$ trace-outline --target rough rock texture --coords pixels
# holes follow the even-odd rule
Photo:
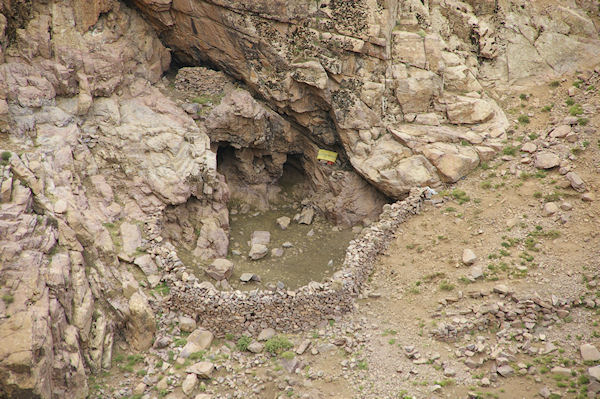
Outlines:
[[[572,70],[587,63],[578,54],[600,54],[600,44],[595,26],[585,11],[596,12],[592,4],[580,5],[573,2],[546,7],[542,4],[509,0],[494,2],[443,2],[395,1],[377,2],[373,0],[304,2],[263,0],[257,1],[213,1],[203,0],[163,1],[158,9],[150,0],[135,0],[138,7],[149,16],[177,57],[187,62],[209,61],[231,75],[242,80],[287,119],[293,121],[318,145],[343,150],[355,170],[386,195],[397,198],[404,196],[413,185],[432,185],[441,180],[454,182],[476,167],[483,155],[496,150],[509,122],[494,101],[483,93],[483,86],[512,84],[534,76],[548,77]],[[459,142],[473,144],[468,148],[460,147]]]
[[[0,311],[0,397],[83,398],[87,396],[87,372],[110,368],[113,342],[121,338],[140,351],[151,344],[155,325],[151,302],[132,274],[134,257],[145,272],[156,273],[161,266],[154,265],[151,258],[139,260],[150,233],[145,227],[148,220],[162,214],[166,207],[184,204],[190,197],[199,196],[206,205],[225,202],[212,196],[223,191],[207,135],[183,112],[153,86],[170,63],[170,54],[142,18],[115,0],[74,1],[2,2],[0,20],[0,145],[11,157],[0,162],[0,291],[7,304]]]

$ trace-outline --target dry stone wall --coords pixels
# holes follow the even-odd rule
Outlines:
[[[406,199],[390,205],[385,205],[379,221],[364,229],[358,238],[350,242],[346,255],[343,269],[335,273],[331,280],[321,283],[313,282],[295,291],[278,290],[274,291],[227,292],[216,290],[210,285],[193,282],[184,282],[170,275],[172,284],[170,306],[190,315],[195,316],[205,328],[222,335],[227,332],[238,333],[247,331],[258,332],[261,328],[270,327],[283,331],[304,329],[315,325],[323,319],[340,315],[353,309],[353,299],[358,293],[371,272],[378,256],[383,251],[394,236],[398,226],[413,215],[419,213],[422,204],[431,194],[430,188],[414,188]]]

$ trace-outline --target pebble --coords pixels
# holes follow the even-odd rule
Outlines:
[[[596,361],[600,360],[600,352],[594,345],[585,343],[587,344],[580,345],[580,351],[583,361]]]
[[[582,194],[581,199],[585,202],[592,202],[595,200],[595,196],[593,193],[589,192]]]
[[[559,211],[559,209],[555,202],[548,202],[544,204],[543,211],[543,215],[547,217],[548,216],[554,215],[555,213]]]
[[[463,250],[462,259],[463,263],[466,265],[472,265],[477,260],[477,256],[475,254],[472,250],[467,248]]]

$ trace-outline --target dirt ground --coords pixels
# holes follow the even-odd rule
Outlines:
[[[515,123],[505,147],[497,159],[482,165],[466,179],[446,189],[418,215],[405,223],[374,273],[368,289],[377,297],[359,301],[354,320],[363,320],[369,331],[363,354],[364,368],[332,381],[340,390],[329,396],[366,398],[439,397],[451,398],[474,397],[520,398],[540,397],[538,391],[547,386],[553,398],[586,397],[584,385],[588,364],[582,363],[578,347],[583,343],[600,344],[599,318],[595,310],[581,307],[572,310],[569,317],[554,325],[536,328],[534,333],[546,335],[545,340],[553,343],[560,349],[547,357],[516,354],[514,363],[534,364],[538,368],[523,376],[500,377],[483,388],[481,380],[490,374],[490,361],[472,370],[456,357],[456,348],[474,341],[474,335],[483,336],[487,342],[496,340],[490,330],[477,331],[456,342],[440,342],[429,334],[440,319],[437,315],[476,306],[484,300],[468,298],[467,292],[492,290],[497,284],[504,284],[519,293],[566,298],[595,297],[598,292],[595,284],[588,283],[598,272],[600,249],[599,202],[582,202],[581,194],[563,184],[565,180],[557,168],[542,171],[521,161],[529,155],[518,150],[522,144],[531,141],[542,146],[550,142],[537,137],[548,131],[552,122],[563,121],[574,104],[581,104],[584,111],[575,129],[577,140],[554,139],[548,149],[564,156],[585,182],[589,191],[596,194],[600,183],[600,142],[597,130],[600,120],[597,114],[600,97],[593,84],[598,77],[591,77],[588,85],[581,83],[574,96],[569,97],[568,90],[577,78],[531,88],[524,93],[514,93],[503,101],[503,107]],[[478,256],[475,265],[483,269],[484,277],[473,282],[467,278],[470,268],[461,262],[464,248],[470,248]],[[419,366],[406,356],[403,347],[413,345],[428,359],[440,358]],[[570,375],[564,378],[546,370],[562,363],[571,366]],[[543,207],[546,202],[566,205],[552,216],[544,216]],[[333,362],[330,358],[315,362],[314,367],[326,367]],[[443,375],[447,364],[456,372],[451,378]],[[530,123],[516,121],[519,116],[528,114]],[[345,392],[349,381],[355,392]],[[573,105],[566,104],[567,98],[573,98]],[[449,298],[447,306],[439,303]]]
[[[217,365],[211,379],[201,383],[198,398],[455,398],[595,398],[600,386],[588,377],[588,368],[599,364],[600,360],[584,362],[579,350],[582,343],[600,347],[599,257],[600,253],[600,174],[600,102],[598,73],[543,84],[499,99],[513,125],[499,155],[456,184],[438,188],[439,193],[425,205],[421,213],[404,223],[379,261],[353,313],[324,323],[314,330],[286,337],[294,352],[252,354],[240,348],[240,336],[215,341],[202,357]],[[165,350],[151,350],[141,358],[123,357],[109,373],[93,379],[91,397],[184,398],[181,386],[189,360],[177,359],[177,347],[187,336],[177,327],[176,315],[165,313],[160,320],[174,342]],[[537,154],[549,151],[559,156],[562,165],[545,171],[534,166]],[[568,170],[579,174],[586,188],[576,192],[564,177]],[[570,122],[570,133],[564,137],[551,137],[551,129]],[[129,396],[141,379],[153,394]],[[470,248],[477,258],[471,266],[463,263],[463,251]],[[537,146],[532,154],[520,150],[529,141]],[[307,351],[296,353],[302,341],[311,342]],[[482,308],[496,310],[494,318]],[[458,331],[445,337],[440,331]]]

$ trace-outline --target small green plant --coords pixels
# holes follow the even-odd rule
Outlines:
[[[556,192],[553,193],[549,194],[548,194],[544,196],[544,202],[555,202],[559,200],[560,198],[560,194]]]
[[[194,353],[190,354],[189,359],[193,361],[200,361],[204,360],[204,356],[206,352],[201,350],[202,351],[192,352]]]
[[[178,338],[173,341],[173,344],[177,347],[182,347],[186,345],[187,344],[187,340],[183,338]]]
[[[565,102],[567,106],[571,106],[574,105],[574,100],[572,98],[568,98]]]
[[[542,112],[546,112],[546,113],[551,111],[553,107],[552,105],[548,105],[544,106],[541,110]]]
[[[521,93],[519,97],[522,100],[527,100],[528,98],[526,94],[525,93]]]
[[[170,293],[170,289],[166,282],[163,282],[161,283],[155,287],[153,291],[163,296],[165,296],[169,294]]]
[[[577,121],[579,125],[584,126],[585,126],[589,123],[589,119],[587,118],[579,117]]]
[[[547,172],[546,172],[542,170],[539,170],[535,172],[535,177],[541,179],[545,178],[547,176]]]
[[[236,348],[240,351],[242,352],[247,350],[249,348],[248,347],[252,341],[252,338],[248,336],[242,335],[238,340],[236,344]]]
[[[228,341],[234,341],[235,339],[235,338],[234,334],[230,333],[226,333],[225,335],[225,339]]]
[[[0,156],[0,164],[5,165],[7,165],[12,155],[12,153],[8,151],[3,151]]]
[[[287,350],[293,347],[293,345],[286,337],[281,335],[278,335],[270,339],[265,342],[265,350],[272,354],[277,354]]]
[[[560,84],[560,82],[556,80],[551,82],[550,81],[549,86],[555,88],[559,86]]]
[[[569,108],[569,114],[573,116],[578,116],[582,114],[583,114],[583,109],[581,105],[579,104],[575,104]]]
[[[291,351],[285,351],[280,354],[280,356],[281,358],[289,360],[293,359],[295,357],[295,353]]]
[[[502,151],[503,155],[507,155],[514,156],[517,154],[517,148],[513,146],[506,146],[508,147],[504,147]]]
[[[490,189],[492,187],[492,183],[489,181],[483,181],[481,184],[481,188],[486,189]]]
[[[8,305],[14,302],[14,296],[10,294],[4,294],[2,297],[3,302]]]
[[[523,124],[527,124],[530,123],[530,118],[526,115],[520,115],[518,118],[519,123]]]
[[[368,370],[368,365],[366,361],[367,360],[360,360],[357,364],[357,368],[360,370]]]
[[[441,281],[439,285],[440,290],[445,291],[450,291],[454,290],[455,286],[448,281],[446,280],[442,281]]]
[[[581,88],[580,87],[583,82],[580,80],[575,80],[572,85],[577,88]]]
[[[470,201],[470,197],[467,195],[465,191],[458,189],[456,189],[452,191],[452,197],[461,205],[465,203]]]

